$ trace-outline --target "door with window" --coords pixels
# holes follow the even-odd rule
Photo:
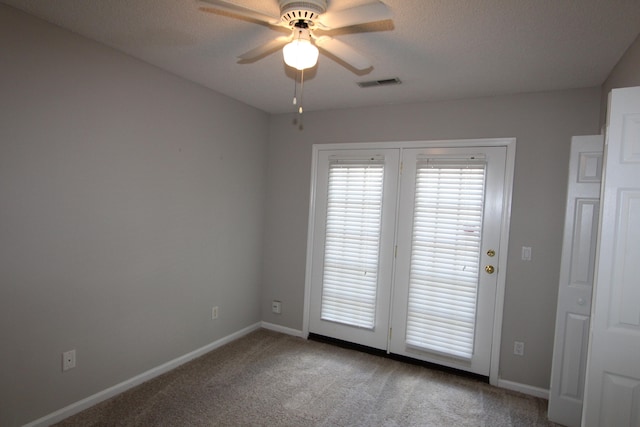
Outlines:
[[[488,376],[489,374],[497,281],[497,258],[499,254],[504,182],[505,147],[483,147],[481,148],[411,149],[403,151],[403,169],[399,207],[395,284],[389,348],[391,352]]]
[[[313,226],[312,273],[310,316],[310,332],[380,349],[386,349],[390,305],[393,262],[396,200],[394,195],[398,187],[399,149],[383,149],[379,150],[337,150],[319,151],[317,158],[315,208]]]
[[[504,230],[506,146],[484,146],[424,148],[411,146],[376,150],[318,150],[314,183],[310,275],[309,332],[340,339],[484,375],[489,375],[493,336],[499,259]]]

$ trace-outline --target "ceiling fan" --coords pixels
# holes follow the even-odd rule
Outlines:
[[[308,0],[304,1],[286,0],[278,0],[280,9],[280,17],[276,17],[224,0],[200,0],[212,6],[211,10],[224,12],[277,27],[283,27],[292,30],[290,35],[277,38],[239,56],[240,62],[252,62],[282,48],[286,64],[300,70],[315,66],[319,52],[315,46],[339,59],[348,65],[359,71],[366,70],[372,67],[371,62],[363,55],[345,43],[327,35],[315,36],[314,30],[327,31],[391,19],[392,14],[389,8],[379,0],[362,5],[336,11],[327,12],[327,0]]]

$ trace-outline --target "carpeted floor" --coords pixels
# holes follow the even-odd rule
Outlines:
[[[178,368],[63,421],[58,426],[449,426],[556,426],[546,419],[547,401],[498,388],[476,380],[333,345],[289,336],[265,330],[258,330]]]

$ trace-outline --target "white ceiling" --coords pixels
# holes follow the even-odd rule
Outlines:
[[[640,33],[640,0],[384,0],[394,13],[393,21],[340,30],[335,37],[348,43],[369,58],[375,67],[367,74],[359,75],[321,54],[317,68],[305,72],[304,101],[305,111],[361,106],[403,103],[585,87],[600,85],[625,51]],[[284,65],[280,51],[250,64],[238,64],[236,56],[283,34],[274,28],[222,14],[202,11],[204,4],[193,0],[1,0],[5,3],[126,53],[268,112],[277,113],[293,111],[294,74]],[[231,0],[237,4],[279,16],[277,0]],[[403,83],[397,86],[361,88],[355,82],[398,77]],[[372,0],[329,0],[329,11],[364,4]]]

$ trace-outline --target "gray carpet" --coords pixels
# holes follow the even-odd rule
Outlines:
[[[555,426],[546,417],[547,404],[545,400],[497,388],[476,380],[324,343],[305,340],[265,330],[258,330],[178,368],[63,421],[58,426],[454,426]]]

